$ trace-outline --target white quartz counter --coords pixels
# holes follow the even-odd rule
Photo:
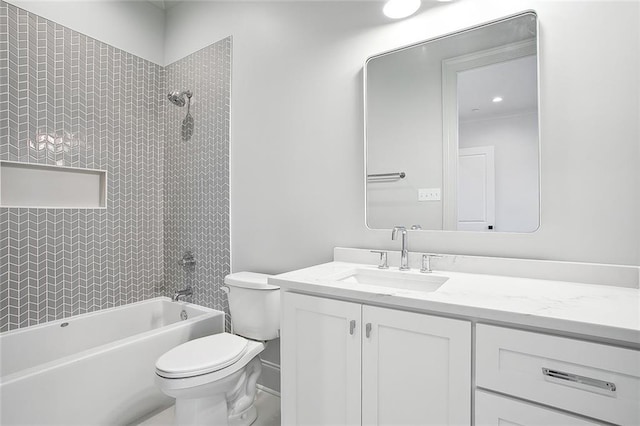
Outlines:
[[[507,323],[515,326],[541,328],[563,334],[571,334],[589,337],[601,341],[614,341],[628,346],[640,348],[640,290],[633,288],[480,274],[443,271],[432,272],[434,276],[445,276],[449,278],[437,291],[425,292],[404,290],[336,281],[332,278],[355,268],[377,269],[375,266],[336,261],[274,276],[268,280],[284,290],[294,291],[391,307],[403,308],[450,316],[467,318],[481,322]],[[416,269],[408,274],[421,274]]]

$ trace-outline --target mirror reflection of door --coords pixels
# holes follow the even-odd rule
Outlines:
[[[458,223],[457,229],[467,231],[493,231],[495,218],[495,182],[494,149],[493,145],[483,147],[459,148],[458,167],[458,213],[457,217]]]
[[[458,225],[457,230],[490,231],[534,231],[538,225],[538,135],[536,55],[527,55],[521,57],[459,72],[457,77],[458,107]]]

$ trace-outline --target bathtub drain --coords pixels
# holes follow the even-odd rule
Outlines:
[[[70,324],[68,322],[64,322],[63,324],[62,322],[60,326],[62,327],[66,327]]]
[[[186,320],[188,317],[188,315],[186,311],[184,310],[182,310],[180,315],[182,320]]]

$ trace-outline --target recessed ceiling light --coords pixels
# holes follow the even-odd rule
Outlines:
[[[415,13],[419,8],[421,4],[421,0],[388,0],[383,9],[383,13],[388,17],[394,19],[398,19],[407,17]]]
[[[498,96],[497,96],[492,99],[492,102],[496,103],[504,101],[503,100],[503,98]]]

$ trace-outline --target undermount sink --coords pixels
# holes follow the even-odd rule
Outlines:
[[[346,284],[365,285],[424,292],[431,292],[435,291],[443,285],[448,279],[448,277],[434,274],[423,274],[415,272],[408,272],[396,270],[370,269],[363,268],[357,268],[341,274],[335,280]]]

